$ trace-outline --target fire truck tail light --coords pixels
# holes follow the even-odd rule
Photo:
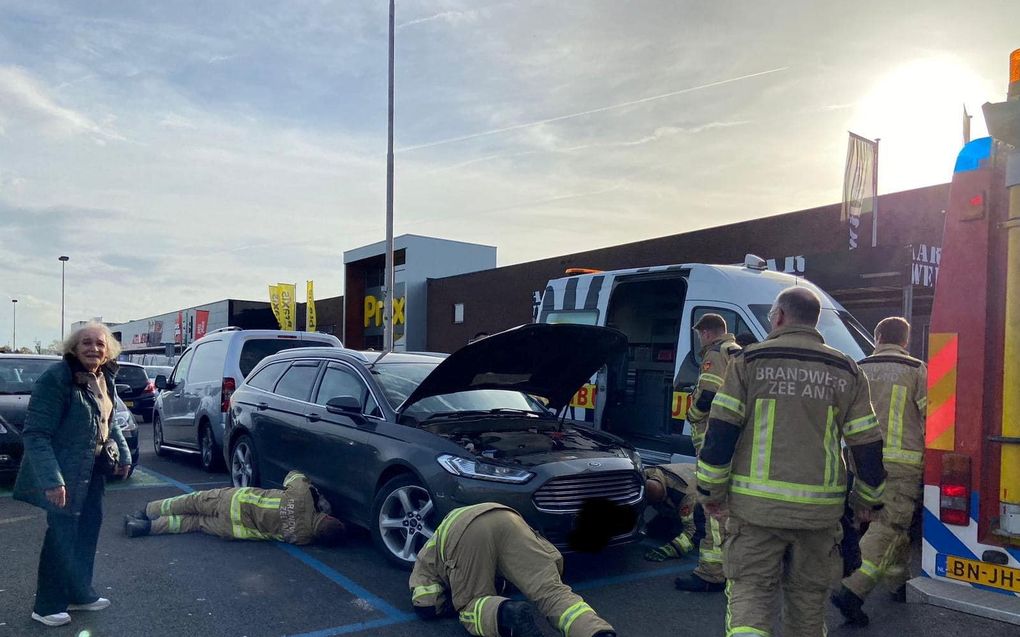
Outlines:
[[[942,472],[940,488],[940,520],[944,523],[963,526],[969,525],[970,518],[971,464],[969,456],[961,454],[948,453],[942,456]]]

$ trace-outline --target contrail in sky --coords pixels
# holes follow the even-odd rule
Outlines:
[[[528,128],[614,110],[659,100],[680,95],[788,70],[788,66],[754,73],[686,88],[671,92],[589,110],[521,124],[421,144],[399,148],[396,152],[403,152],[439,146]]]

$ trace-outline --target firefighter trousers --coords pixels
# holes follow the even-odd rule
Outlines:
[[[771,637],[776,617],[777,596],[782,593],[783,637],[824,637],[826,605],[830,587],[839,577],[842,565],[839,555],[840,527],[836,522],[828,529],[783,529],[758,526],[731,516],[727,522],[727,538],[723,557],[727,588],[726,637]]]
[[[887,477],[883,507],[878,516],[870,525],[860,542],[861,556],[861,567],[842,581],[843,585],[862,599],[868,596],[880,581],[884,581],[891,592],[904,585],[909,577],[908,565],[910,549],[909,531],[915,511],[921,500],[922,485],[920,476],[898,477],[891,475]]]
[[[230,517],[230,501],[235,489],[223,488],[204,491],[200,491],[148,503],[145,510],[147,516],[151,521],[150,535],[202,532],[222,537],[233,538]]]
[[[598,616],[590,606],[561,581],[562,556],[550,543],[537,535],[516,513],[505,510],[494,510],[480,516],[470,523],[470,530],[454,547],[446,561],[452,597],[459,600],[467,598],[468,602],[458,609],[461,622],[471,635],[498,637],[497,609],[506,598],[497,596],[495,586],[497,574],[501,574],[529,599],[564,637],[590,637],[600,630],[612,630],[611,626]]]
[[[699,545],[699,562],[693,573],[704,581],[714,583],[722,583],[726,580],[723,571],[723,547],[725,536],[725,520],[721,521],[714,517],[706,515],[705,534]]]

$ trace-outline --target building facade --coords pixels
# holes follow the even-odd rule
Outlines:
[[[496,268],[496,247],[414,235],[402,235],[394,238],[394,278],[396,297],[393,308],[394,332],[394,349],[398,351],[421,351],[427,349],[428,283],[430,279]],[[352,349],[382,349],[384,333],[383,323],[386,299],[385,286],[385,242],[380,242],[345,252],[345,328],[341,340]]]
[[[492,333],[535,320],[547,281],[564,276],[567,268],[617,269],[687,263],[740,263],[749,252],[767,260],[770,268],[802,276],[824,288],[870,329],[885,316],[905,314],[915,325],[911,348],[916,355],[924,355],[933,292],[939,265],[944,214],[948,201],[949,184],[944,184],[880,196],[876,245],[849,250],[847,221],[841,220],[841,205],[836,204],[717,227],[428,281],[427,350],[453,352],[479,332]],[[871,214],[862,218],[862,229],[871,230]]]

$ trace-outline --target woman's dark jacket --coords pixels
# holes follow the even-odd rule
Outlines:
[[[80,515],[94,466],[100,415],[99,400],[88,387],[88,373],[74,355],[67,354],[40,376],[33,388],[22,433],[24,454],[13,492],[13,498],[50,511],[75,515]],[[121,429],[114,425],[111,413],[108,436],[118,445],[120,465],[131,465],[131,455]],[[101,368],[106,384],[108,394],[116,410],[115,378],[118,364],[110,361]],[[48,502],[44,491],[64,485],[67,492],[67,506],[61,510]]]

